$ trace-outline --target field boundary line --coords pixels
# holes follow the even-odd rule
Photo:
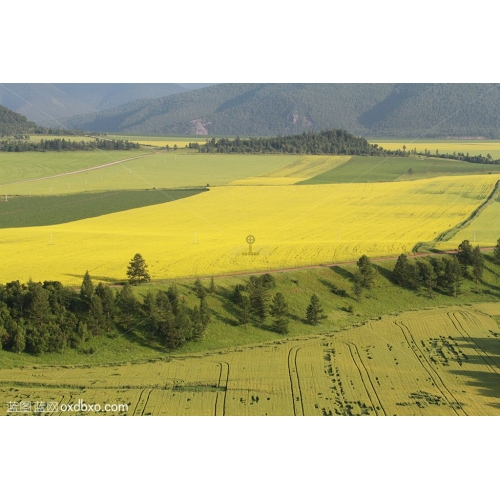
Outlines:
[[[436,388],[442,395],[448,403],[458,417],[459,415],[457,409],[446,395],[444,390],[448,393],[458,406],[458,407],[467,417],[467,414],[460,403],[458,401],[445,384],[438,373],[432,366],[427,358],[416,343],[410,330],[403,321],[395,321],[394,323],[401,331],[408,345],[416,357],[422,367],[430,376]],[[423,363],[422,359],[426,360],[427,368]],[[411,339],[411,343],[408,338],[405,329]],[[417,354],[417,350],[421,354],[421,358]],[[438,383],[435,377],[440,381]]]

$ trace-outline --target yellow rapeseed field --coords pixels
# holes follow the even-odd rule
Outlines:
[[[403,252],[410,252],[417,242],[433,240],[437,235],[464,220],[490,194],[496,180],[495,176],[468,176],[460,177],[427,179],[414,182],[299,186],[222,186],[187,199],[53,226],[7,229],[0,230],[0,242],[3,258],[0,273],[0,283],[15,280],[59,280],[66,284],[79,284],[86,269],[95,279],[124,280],[128,261],[139,251],[147,261],[152,279],[165,279],[188,276],[220,274],[242,271],[254,271],[353,260],[364,254],[371,256],[397,255]],[[251,251],[259,255],[243,255],[250,250],[245,238],[251,234],[256,238]]]

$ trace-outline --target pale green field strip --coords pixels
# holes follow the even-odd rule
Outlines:
[[[458,139],[413,139],[373,138],[367,138],[368,141],[373,144],[377,144],[386,149],[392,150],[403,149],[404,144],[407,151],[417,148],[417,152],[428,150],[434,155],[437,149],[440,154],[449,153],[468,153],[472,156],[481,154],[484,156],[491,155],[493,159],[500,159],[500,140]]]
[[[351,159],[351,156],[328,156],[301,156],[287,166],[280,168],[257,177],[249,177],[230,182],[229,185],[288,185],[303,181],[338,167]]]
[[[500,197],[497,197],[494,201],[487,206],[468,226],[458,232],[450,240],[439,242],[434,246],[439,249],[444,249],[457,248],[462,241],[467,240],[474,245],[479,245],[482,247],[491,247],[496,245],[497,241],[500,237]]]
[[[500,415],[500,328],[495,318],[484,312],[480,305],[439,308],[385,316],[347,329],[296,340],[285,338],[274,342],[188,356],[174,356],[168,361],[88,367],[46,367],[0,370],[0,414],[6,415],[8,401],[53,401],[61,405],[83,400],[86,404],[126,404],[128,408],[117,413],[132,415],[225,415],[229,416],[292,415],[330,416],[341,415],[491,416]]]
[[[86,151],[64,152],[46,152],[0,153],[0,186],[9,185],[8,192],[14,193],[15,189],[26,192],[25,187],[13,187],[14,183],[72,172],[118,161],[142,155],[144,151],[134,149],[126,151]]]
[[[236,179],[244,178],[250,175],[258,176],[264,173],[285,167],[297,161],[297,157],[270,155],[228,155],[186,154],[177,152],[152,154],[138,159],[100,169],[80,173],[69,176],[49,179],[23,184],[1,186],[2,190],[1,195],[33,195],[67,194],[88,191],[123,190],[184,187],[224,185]],[[11,153],[20,156],[30,153]],[[41,178],[44,174],[34,175]],[[34,153],[43,157],[43,153]]]

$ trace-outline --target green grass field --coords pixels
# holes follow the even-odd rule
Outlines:
[[[383,157],[355,156],[346,163],[329,171],[298,183],[299,184],[319,184],[375,182],[385,182],[399,180],[410,180],[445,175],[486,174],[490,172],[500,172],[500,165],[481,165],[454,160],[449,160],[432,158],[394,157]],[[408,176],[408,171],[411,167],[413,174]]]
[[[28,227],[54,225],[141,207],[164,203],[195,195],[203,191],[197,190],[146,190],[124,191],[109,191],[94,193],[82,193],[52,196],[15,196],[8,198],[7,203],[4,199],[0,199],[0,228]]]
[[[124,159],[147,154],[147,151],[139,150],[130,150],[126,151],[85,151],[63,152],[30,152],[14,153],[0,152],[0,189],[7,189],[13,191],[15,183],[23,181],[61,174],[105,164]]]

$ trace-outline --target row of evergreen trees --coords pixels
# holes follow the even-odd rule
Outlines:
[[[139,149],[141,144],[123,140],[108,139],[80,140],[80,141],[62,138],[57,138],[53,139],[42,139],[38,142],[31,142],[28,140],[12,139],[0,141],[0,151],[9,152],[44,151],[64,151],[93,150],[97,149],[102,150],[122,150]]]
[[[478,245],[473,247],[468,240],[464,240],[459,246],[456,254],[440,258],[433,258],[429,261],[421,259],[410,261],[405,254],[400,255],[396,263],[393,273],[394,280],[401,286],[416,290],[423,286],[431,298],[435,289],[439,289],[443,292],[456,297],[460,292],[464,277],[474,280],[477,285],[483,277],[485,259]],[[500,265],[500,238],[493,251],[493,260]]]

